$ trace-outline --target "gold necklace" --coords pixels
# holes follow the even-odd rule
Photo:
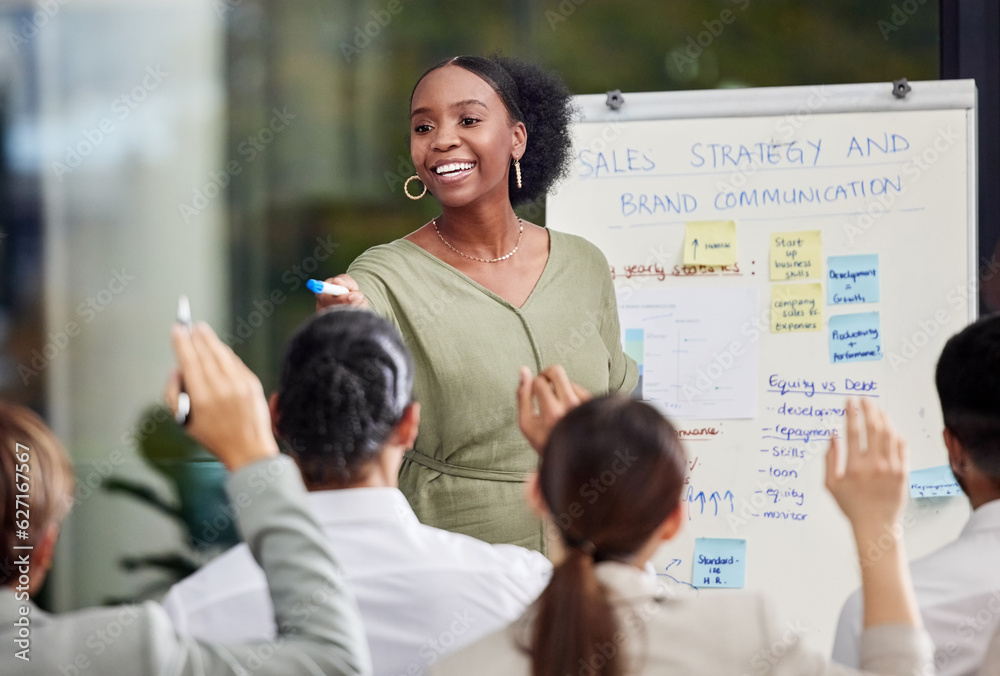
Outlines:
[[[447,247],[456,253],[464,257],[474,260],[486,263],[496,263],[507,259],[512,256],[517,252],[523,236],[523,220],[518,218],[520,226],[519,234],[517,242],[513,250],[503,256],[492,259],[485,259],[469,255],[458,250],[445,239],[440,232],[436,224],[436,219],[432,219],[432,224],[438,236]]]

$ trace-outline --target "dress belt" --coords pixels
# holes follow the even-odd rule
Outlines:
[[[405,452],[404,458],[428,468],[447,475],[480,480],[524,483],[531,473],[472,468],[446,463],[412,449]]]

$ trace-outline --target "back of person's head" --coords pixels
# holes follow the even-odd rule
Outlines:
[[[539,66],[514,58],[496,55],[491,57],[475,56],[456,56],[437,63],[420,76],[416,84],[433,71],[451,65],[460,67],[478,76],[493,88],[503,103],[512,122],[524,123],[528,138],[524,154],[519,160],[522,174],[522,188],[517,187],[514,171],[509,176],[509,194],[512,205],[517,206],[543,199],[552,185],[570,170],[572,138],[569,126],[573,116],[572,94],[558,75]]]
[[[567,558],[554,570],[552,580],[536,604],[535,625],[530,649],[534,676],[554,676],[577,672],[581,663],[589,665],[594,673],[612,676],[626,672],[618,649],[609,656],[598,652],[598,646],[615,645],[614,637],[619,625],[606,595],[595,574],[595,564],[609,559],[628,563],[679,506],[685,471],[684,453],[676,431],[668,421],[647,403],[613,395],[591,400],[569,412],[554,428],[542,455],[538,476],[540,492],[565,543]]]
[[[942,409],[945,426],[960,443],[973,463],[980,471],[1000,484],[1000,313],[981,318],[948,340],[938,361],[936,372],[936,384]]]
[[[360,479],[368,464],[376,459],[410,403],[413,378],[413,361],[400,336],[390,323],[369,311],[345,307],[334,307],[315,314],[298,329],[287,348],[279,382],[277,432],[301,468],[305,483],[312,488],[348,486]]]
[[[23,553],[36,551],[52,527],[58,526],[72,505],[74,482],[71,463],[60,442],[36,414],[24,407],[0,401],[0,524],[0,587],[17,584],[19,577],[18,567],[13,564]],[[34,573],[31,577],[31,585],[40,584],[40,576]],[[17,550],[13,547],[32,547],[32,549]],[[38,591],[32,586],[31,593]]]

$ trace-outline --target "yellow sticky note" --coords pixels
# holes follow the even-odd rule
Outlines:
[[[698,221],[686,223],[683,261],[684,265],[732,265],[737,263],[737,249],[736,226],[735,221]]]
[[[770,265],[770,279],[783,281],[801,279],[822,279],[822,255],[821,234],[820,230],[776,233],[771,234]]]
[[[823,328],[823,289],[820,283],[773,285],[771,297],[771,333],[819,331]]]

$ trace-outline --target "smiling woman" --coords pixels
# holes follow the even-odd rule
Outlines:
[[[511,59],[459,56],[435,65],[420,78],[412,92],[410,145],[417,178],[441,204],[442,214],[402,239],[372,248],[360,256],[345,274],[327,280],[352,290],[343,296],[318,296],[317,307],[347,303],[370,308],[396,324],[416,359],[414,393],[424,410],[420,433],[400,472],[400,487],[423,523],[475,536],[489,542],[518,544],[545,551],[542,525],[524,506],[522,484],[537,463],[537,456],[518,431],[515,398],[521,364],[537,372],[555,363],[563,364],[572,379],[596,394],[633,391],[638,379],[636,364],[622,352],[615,294],[606,259],[594,246],[579,237],[551,231],[517,218],[513,206],[541,199],[565,171],[570,157],[570,94],[559,78],[536,67]]]

